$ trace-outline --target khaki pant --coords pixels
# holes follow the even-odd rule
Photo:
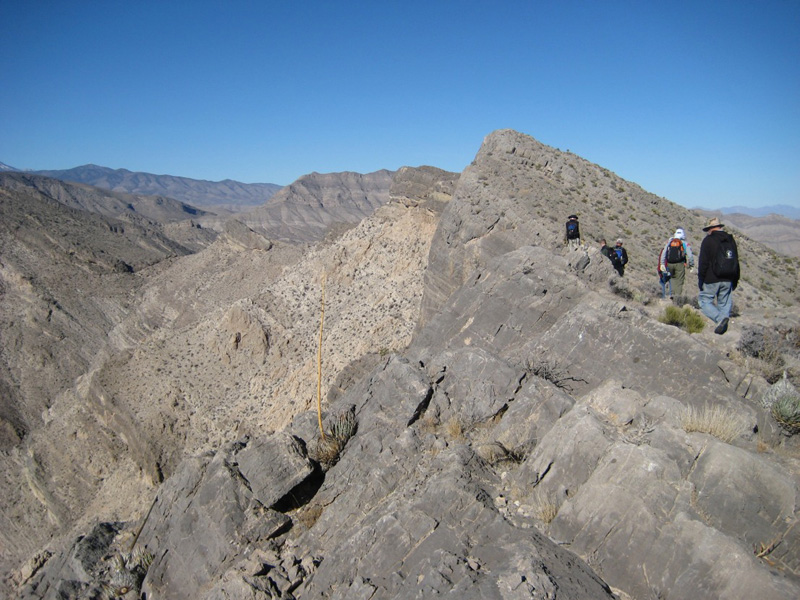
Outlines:
[[[667,266],[671,274],[672,292],[673,297],[678,297],[683,295],[683,290],[685,282],[686,267],[684,263],[668,263]]]

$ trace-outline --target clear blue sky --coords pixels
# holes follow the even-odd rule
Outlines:
[[[286,184],[309,172],[370,171],[427,164],[459,172],[471,162],[488,132],[512,127],[561,150],[569,150],[671,200],[690,207],[800,205],[800,0],[724,1],[472,1],[416,0],[235,1],[1,0],[0,4],[2,75],[0,90],[0,161],[18,168],[61,169],[87,164],[203,179]]]

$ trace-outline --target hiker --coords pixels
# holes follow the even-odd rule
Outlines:
[[[600,251],[603,256],[605,256],[611,260],[611,255],[610,257],[611,249],[607,244],[606,240],[605,239],[601,239],[599,240],[600,246]]]
[[[614,248],[609,247],[605,239],[600,239],[599,242],[601,245],[600,251],[602,255],[606,256],[611,262],[613,267],[619,274],[621,266],[620,261],[621,261],[620,257],[617,253]]]
[[[617,239],[615,246],[611,251],[611,254],[616,258],[612,258],[612,264],[620,276],[624,276],[624,270],[628,260],[627,252],[623,247],[623,243],[622,239]]]
[[[707,233],[701,245],[698,270],[699,302],[701,311],[717,325],[714,332],[721,335],[727,331],[732,307],[732,293],[737,287],[740,275],[737,247],[733,236],[722,230],[724,226],[717,217],[710,219],[703,231]]]
[[[663,252],[666,269],[670,272],[671,278],[671,288],[672,292],[669,297],[679,297],[683,295],[683,289],[685,281],[686,269],[694,267],[694,257],[692,253],[691,247],[686,241],[685,231],[679,227],[667,242]]]
[[[671,273],[666,264],[665,257],[666,249],[662,249],[659,254],[657,273],[662,291],[662,299],[667,299],[667,287],[669,287],[669,295],[672,299],[673,288],[672,290]]]
[[[577,215],[573,214],[568,217],[567,219],[564,239],[566,246],[567,244],[570,250],[575,250],[579,249],[581,242],[580,230]]]

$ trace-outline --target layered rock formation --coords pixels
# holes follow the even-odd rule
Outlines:
[[[431,169],[399,171],[391,184],[392,201],[337,239],[325,241],[256,289],[248,282],[237,292],[207,251],[181,260],[151,291],[152,300],[121,323],[114,338],[121,349],[84,378],[77,403],[63,402],[58,422],[70,422],[69,407],[91,405],[102,418],[88,438],[108,436],[91,467],[106,470],[92,482],[91,468],[81,470],[93,519],[76,523],[88,536],[54,543],[16,572],[22,598],[81,597],[128,574],[133,594],[173,598],[399,598],[454,594],[464,598],[794,598],[800,595],[800,547],[797,530],[798,447],[760,402],[768,384],[734,355],[737,333],[747,321],[799,323],[796,310],[782,305],[796,297],[796,274],[784,268],[770,288],[759,288],[757,275],[749,274],[735,296],[742,307],[728,335],[691,334],[657,320],[661,307],[651,301],[653,255],[676,224],[698,232],[702,219],[599,168],[513,131],[488,135],[475,160],[459,177]],[[229,270],[282,248],[256,249],[247,231],[232,230],[214,252]],[[622,281],[590,240],[600,235],[613,239],[622,228],[632,261]],[[195,260],[227,286],[215,308],[211,288],[188,302],[190,284],[178,276]],[[323,440],[315,409],[316,359],[323,273],[325,284]],[[569,253],[560,242],[565,214],[578,211],[589,247]],[[746,270],[776,269],[767,250],[742,236],[740,243]],[[148,558],[113,568],[105,557],[128,553],[133,542]],[[40,488],[75,507],[67,481]],[[713,409],[729,426],[725,433],[695,417]],[[33,455],[46,453],[43,436]]]
[[[279,191],[265,204],[237,218],[250,227],[271,239],[294,242],[301,241],[311,243],[319,241],[332,226],[338,225],[351,226],[369,215],[389,200],[392,173],[385,170],[364,175],[352,172],[324,174],[314,173],[305,176]]]

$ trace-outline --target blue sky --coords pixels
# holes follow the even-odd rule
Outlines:
[[[203,179],[286,184],[309,172],[370,171],[427,164],[459,172],[471,162],[488,132],[512,127],[552,146],[576,153],[657,194],[689,207],[800,205],[800,3],[796,0],[731,1],[525,1],[279,1],[225,2],[1,0],[3,74],[0,89],[0,161],[18,168],[61,169],[87,164]]]

